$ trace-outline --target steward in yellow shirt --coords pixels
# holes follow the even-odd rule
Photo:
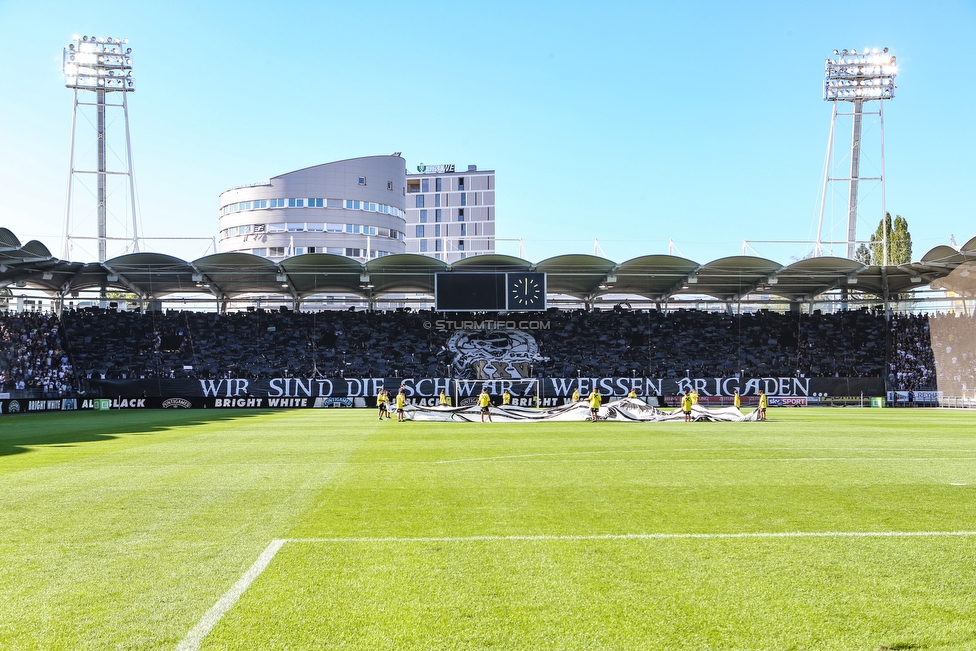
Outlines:
[[[598,414],[602,401],[602,395],[594,389],[588,397],[592,422],[596,422],[598,419]]]
[[[483,423],[485,421],[485,417],[487,414],[488,422],[492,422],[490,408],[491,404],[491,398],[488,393],[487,388],[483,388],[482,392],[478,398],[478,404],[481,409],[481,419]]]

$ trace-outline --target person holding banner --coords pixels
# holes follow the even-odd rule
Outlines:
[[[445,390],[441,389],[439,397],[439,405],[442,407],[448,407],[452,406],[450,397],[447,396]]]
[[[602,395],[594,388],[589,397],[589,402],[591,418],[591,422],[597,422],[599,410],[602,400]]]
[[[481,409],[481,421],[484,423],[486,414],[488,418],[488,422],[492,422],[491,411],[490,413],[491,399],[488,393],[487,387],[483,387],[482,393],[478,396],[478,404]]]
[[[686,392],[682,394],[681,407],[686,422],[692,422],[691,416],[692,412],[693,400],[690,392]]]

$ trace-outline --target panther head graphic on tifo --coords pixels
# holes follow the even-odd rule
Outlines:
[[[540,359],[538,345],[533,335],[517,330],[477,330],[454,332],[446,346],[454,356],[452,368],[454,377],[466,379],[522,379],[530,376],[532,362]]]

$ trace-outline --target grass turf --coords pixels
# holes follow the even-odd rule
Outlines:
[[[780,409],[765,423],[536,423],[530,424],[378,423],[372,411],[165,411],[29,415],[0,419],[0,649],[172,649],[274,539],[309,539],[288,543],[204,640],[201,649],[645,649],[976,649],[976,598],[969,579],[976,559],[976,537],[848,538],[701,538],[583,539],[604,534],[976,531],[976,414],[928,410]]]

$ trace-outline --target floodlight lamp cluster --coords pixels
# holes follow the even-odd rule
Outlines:
[[[108,37],[76,36],[64,51],[63,58],[63,71],[67,88],[130,92],[135,90],[135,80],[133,76],[131,52],[127,39]]]
[[[833,57],[825,60],[824,100],[829,101],[885,100],[894,98],[896,89],[895,80],[897,72],[896,57],[890,54],[888,48],[881,50],[867,48],[859,52],[853,49],[833,50]]]

